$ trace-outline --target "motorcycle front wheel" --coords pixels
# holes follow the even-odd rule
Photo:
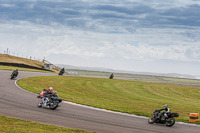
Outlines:
[[[148,122],[149,124],[153,124],[155,121],[155,116],[153,114],[150,118],[149,116]]]
[[[38,107],[42,107],[42,105],[40,101],[38,104]]]
[[[10,79],[13,79],[14,77],[12,74]]]

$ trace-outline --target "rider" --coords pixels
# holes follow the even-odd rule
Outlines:
[[[60,74],[63,75],[65,73],[65,69],[63,68],[60,70]]]
[[[55,92],[51,86],[48,90],[49,93],[55,93]]]
[[[43,98],[44,97],[44,93],[55,93],[52,87],[48,88],[50,89],[43,89],[43,90],[38,97],[39,98]]]
[[[14,74],[17,78],[18,73],[18,69],[15,70],[11,73]]]
[[[114,75],[115,74],[111,73],[109,78],[112,79],[113,79]]]
[[[157,110],[159,112],[157,118],[160,119],[164,114],[164,117],[167,117],[167,113],[171,111],[172,110],[170,110],[168,105],[164,105],[164,108]]]
[[[43,92],[42,103],[47,103],[49,101],[50,97],[55,96],[53,97],[57,96],[56,93],[57,95],[57,91],[54,91],[52,87],[51,87],[47,90],[44,89]]]

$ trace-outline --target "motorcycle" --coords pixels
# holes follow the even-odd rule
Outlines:
[[[58,104],[62,102],[62,99],[60,99],[57,97],[50,97],[48,101],[47,99],[43,104],[43,101],[41,101],[38,103],[38,107],[44,107],[52,109],[50,110],[55,110],[56,108],[62,106]],[[40,98],[42,98],[38,95],[37,97]]]
[[[63,72],[65,71],[61,70],[58,75],[62,75],[61,76],[65,73]]]
[[[11,74],[11,78],[9,79],[13,79],[16,78],[18,74],[14,72]]]
[[[157,118],[157,116],[159,112],[156,110],[152,113],[154,114],[148,119],[148,123],[151,124],[155,123],[166,124],[166,126],[170,127],[174,125],[175,124],[175,120],[174,117],[178,117],[180,115],[178,113],[174,113],[168,112],[167,111],[166,116],[162,116],[161,118]]]
[[[109,79],[113,79],[114,78],[114,74],[112,73],[109,78]]]

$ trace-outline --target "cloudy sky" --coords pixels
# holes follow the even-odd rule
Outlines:
[[[126,70],[140,72],[175,73],[195,75],[200,75],[200,1],[198,0],[119,0],[8,0],[0,0],[0,53],[3,53],[8,48],[11,54],[26,57],[33,57],[43,59],[44,57],[51,62],[55,64],[64,64],[68,65],[111,68],[118,70]]]

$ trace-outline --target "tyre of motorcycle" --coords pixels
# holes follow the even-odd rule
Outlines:
[[[153,124],[154,123],[156,118],[155,115],[151,115],[153,116],[149,117],[148,122],[149,124]]]
[[[38,107],[42,107],[42,105],[40,101],[38,104]]]
[[[15,74],[11,74],[11,79],[13,79],[17,77],[18,76],[14,73]]]
[[[51,110],[55,110],[58,106],[58,101],[54,101],[49,104],[49,107]]]
[[[58,75],[61,75],[62,77],[63,73],[61,70]]]
[[[174,125],[175,123],[175,119],[173,118],[168,118],[166,121],[166,126],[170,127]]]
[[[41,98],[39,93],[38,95],[37,93],[37,98]]]
[[[10,79],[13,79],[15,76],[12,74]]]

